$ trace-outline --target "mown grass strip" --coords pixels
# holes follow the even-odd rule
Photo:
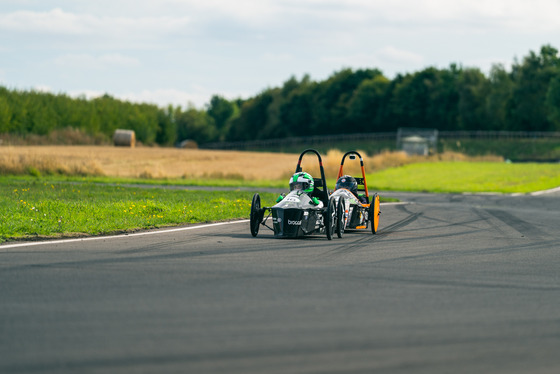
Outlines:
[[[182,186],[186,187],[193,186],[224,187],[230,187],[234,189],[240,186],[260,188],[287,188],[287,180],[268,180],[248,181],[239,179],[195,178],[130,178],[103,176],[79,176],[57,175],[47,175],[35,177],[28,175],[11,175],[6,177],[8,181],[19,182],[25,182],[34,180],[39,181],[47,181],[50,183],[64,183],[68,182],[85,183],[117,184],[124,185],[128,184],[147,185],[176,186]]]
[[[419,191],[457,193],[468,192],[527,193],[554,188],[560,186],[560,164],[544,163],[524,163],[516,164],[485,162],[478,163],[458,162],[440,162],[438,163],[425,163],[411,164],[396,168],[388,169],[372,174],[368,176],[368,187],[375,190],[396,191]]]
[[[416,163],[390,168],[373,173],[368,173],[367,177],[368,187],[374,191],[417,191],[440,192],[490,192],[513,193],[526,193],[553,188],[560,186],[560,163],[520,163],[484,162],[443,161],[439,162]],[[287,182],[284,178],[280,180],[264,180],[250,181],[230,179],[197,178],[193,179],[152,178],[148,179],[134,178],[100,177],[87,177],[54,175],[38,178],[27,176],[10,176],[8,180],[14,182],[19,181],[23,183],[33,180],[45,180],[50,183],[67,182],[85,183],[90,182],[110,184],[127,184],[177,186],[204,186],[227,187],[235,188],[240,186],[253,187],[257,190],[264,188],[287,188]],[[337,181],[333,178],[327,178],[327,185],[331,190]]]
[[[248,217],[253,193],[241,191],[218,192],[212,191],[167,190],[159,188],[135,188],[87,183],[75,184],[65,184],[52,181],[39,180],[15,181],[3,177],[0,181],[0,242],[8,240],[50,237],[67,237],[116,233],[145,229],[164,227],[190,223],[221,221]],[[272,201],[276,198],[275,194],[262,193],[263,198]]]

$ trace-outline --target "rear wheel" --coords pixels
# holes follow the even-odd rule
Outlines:
[[[338,202],[337,207],[337,215],[336,233],[338,237],[338,238],[342,238],[344,232],[345,222],[345,202],[344,198],[341,197]]]
[[[378,194],[376,193],[373,197],[370,206],[369,212],[369,216],[372,234],[376,234],[377,230],[378,230],[380,211],[380,202]]]
[[[257,192],[253,197],[251,206],[250,219],[250,230],[253,237],[256,237],[258,234],[260,224],[261,216],[260,212],[261,208],[260,196]]]
[[[334,198],[331,198],[328,203],[327,210],[325,214],[325,232],[328,240],[332,240],[333,235],[335,230],[336,218],[336,202]]]

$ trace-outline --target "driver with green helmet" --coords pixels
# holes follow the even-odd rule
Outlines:
[[[303,191],[309,195],[311,199],[311,203],[316,206],[320,205],[321,201],[317,197],[311,196],[314,190],[314,179],[309,173],[305,172],[297,172],[291,177],[289,181],[290,191]],[[277,203],[284,199],[284,195],[280,195],[276,201]]]

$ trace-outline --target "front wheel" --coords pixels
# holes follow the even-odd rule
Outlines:
[[[337,205],[337,215],[336,233],[338,237],[338,238],[342,238],[344,232],[345,224],[345,201],[343,197],[340,197],[340,198]]]
[[[261,207],[260,196],[257,192],[253,197],[251,206],[250,219],[250,230],[253,237],[256,237],[258,234],[260,223],[260,211]]]
[[[380,212],[380,202],[378,194],[377,193],[373,196],[369,211],[369,216],[371,227],[372,234],[376,234],[378,229]]]
[[[336,206],[337,206],[336,202],[334,198],[331,198],[328,203],[327,209],[325,215],[325,232],[328,240],[332,240],[335,229],[336,221]]]

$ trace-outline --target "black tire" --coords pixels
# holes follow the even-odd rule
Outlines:
[[[324,224],[325,222],[325,232],[328,240],[332,240],[335,229],[336,219],[336,203],[335,199],[331,198],[328,202],[327,211],[326,209]]]
[[[336,233],[338,237],[338,238],[342,238],[344,231],[345,221],[344,217],[345,211],[345,202],[344,198],[340,197],[340,198],[337,205],[337,216]]]
[[[251,206],[250,219],[250,230],[253,237],[257,236],[259,231],[261,216],[261,206],[260,197],[257,192],[253,197]]]
[[[378,229],[380,211],[380,202],[378,194],[376,193],[373,197],[370,206],[369,213],[369,217],[371,228],[372,234],[376,234]]]

